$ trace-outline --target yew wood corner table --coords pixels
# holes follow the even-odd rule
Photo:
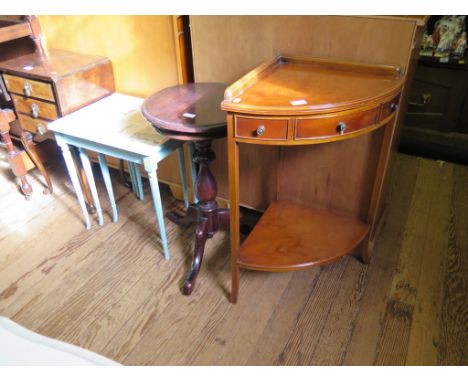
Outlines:
[[[228,87],[221,106],[227,115],[230,210],[231,260],[232,283],[231,302],[237,302],[240,268],[261,271],[283,271],[300,270],[333,262],[357,249],[365,264],[370,260],[369,239],[375,231],[377,208],[381,197],[383,184],[387,171],[400,95],[404,81],[397,66],[370,65],[311,58],[277,56],[272,60],[261,65]],[[349,187],[368,187],[364,198],[357,203],[360,214],[337,210],[322,200],[306,205],[297,202],[298,198],[277,186],[276,199],[270,204],[257,224],[241,245],[239,229],[239,144],[279,146],[277,178],[287,183],[293,165],[286,163],[303,145],[312,145],[308,149],[320,149],[320,153],[336,144],[344,153],[351,141],[368,134],[377,134],[371,146],[376,155],[370,157],[371,165],[364,164],[371,170],[367,176],[368,181],[356,184],[349,183]],[[354,166],[343,161],[344,170],[328,173],[324,180],[323,188],[331,189],[338,175],[352,179]],[[321,192],[303,182],[300,192],[314,196]],[[324,166],[310,162],[310,176],[319,176]],[[340,196],[343,205],[351,202]],[[334,162],[341,158],[335,155]]]
[[[174,222],[180,225],[188,225],[196,221],[195,244],[194,253],[190,272],[184,283],[183,294],[190,295],[193,290],[202,262],[206,240],[212,237],[220,229],[229,229],[229,209],[219,209],[216,202],[217,190],[217,184],[209,168],[209,163],[216,158],[211,147],[212,140],[226,136],[226,113],[220,109],[220,105],[227,85],[218,83],[191,83],[164,89],[152,95],[146,99],[141,108],[142,114],[158,132],[168,136],[172,139],[193,142],[194,146],[193,162],[198,165],[198,172],[195,189],[199,202],[191,205],[187,209],[185,217],[173,212],[169,214],[169,218]]]

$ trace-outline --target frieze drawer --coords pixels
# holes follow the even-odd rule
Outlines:
[[[267,140],[288,140],[288,119],[264,119],[252,118],[236,117],[235,124],[235,137],[241,138]]]
[[[308,118],[297,118],[296,122],[295,137],[296,140],[307,139],[320,139],[332,137],[336,137],[342,135],[347,135],[375,124],[378,117],[378,108],[352,113],[341,113],[321,115]]]

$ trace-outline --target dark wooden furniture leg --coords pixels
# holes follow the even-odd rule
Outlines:
[[[127,179],[124,168],[124,160],[120,159],[119,162],[119,169],[120,175],[122,179],[124,185],[128,188],[132,188],[132,183]]]
[[[218,209],[216,200],[217,192],[217,185],[209,167],[209,162],[214,161],[215,155],[211,147],[211,140],[205,140],[203,141],[195,141],[195,148],[192,160],[199,165],[198,177],[195,185],[199,203],[190,205],[185,216],[181,216],[175,212],[169,213],[168,218],[177,224],[184,226],[194,222],[197,223],[195,239],[195,248],[190,271],[184,283],[183,292],[186,295],[190,295],[194,288],[196,279],[200,270],[207,238],[212,238],[219,229],[225,230],[229,229],[229,209]]]
[[[31,133],[24,131],[21,134],[21,141],[27,153],[40,172],[44,178],[46,182],[47,186],[45,190],[44,189],[44,194],[50,194],[53,192],[53,188],[52,183],[48,174],[42,162],[38,156],[33,142],[33,137]]]
[[[14,121],[16,117],[13,111],[9,109],[5,109],[0,111],[0,133],[4,144],[7,150],[9,163],[15,176],[19,178],[21,183],[21,192],[25,195],[26,199],[29,199],[32,193],[32,188],[26,178],[27,171],[24,163],[21,156],[21,152],[17,150],[13,144],[9,133],[10,129],[10,123]]]

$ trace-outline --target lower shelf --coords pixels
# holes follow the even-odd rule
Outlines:
[[[274,202],[267,209],[260,220],[240,248],[237,263],[242,268],[266,271],[286,271],[303,269],[332,262],[348,253],[364,240],[369,230],[369,225],[354,217],[327,210],[308,207],[288,202]]]

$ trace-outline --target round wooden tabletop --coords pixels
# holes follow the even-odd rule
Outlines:
[[[185,140],[201,140],[222,137],[226,135],[226,112],[222,111],[220,105],[224,97],[224,92],[227,86],[226,84],[216,83],[191,83],[167,88],[155,93],[146,99],[141,108],[142,114],[152,125],[159,132],[169,136],[174,139]]]

